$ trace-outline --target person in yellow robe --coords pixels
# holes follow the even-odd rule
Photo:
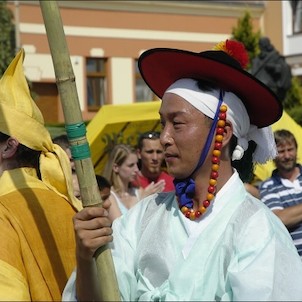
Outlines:
[[[0,300],[29,301],[56,301],[61,300],[62,291],[75,265],[75,241],[72,224],[72,217],[81,207],[80,201],[75,198],[73,193],[70,163],[65,151],[52,142],[50,135],[44,125],[44,120],[40,111],[31,97],[27,82],[23,70],[24,51],[22,48],[13,60],[0,80],[0,231]]]

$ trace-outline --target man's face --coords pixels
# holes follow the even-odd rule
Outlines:
[[[277,147],[278,154],[274,161],[276,166],[279,171],[289,172],[293,170],[295,168],[297,159],[297,149],[294,143],[289,141],[281,144],[278,144]]]
[[[165,159],[169,173],[176,178],[184,179],[190,176],[193,172],[199,160],[201,152],[203,148],[209,132],[210,126],[209,119],[202,113],[186,101],[183,98],[172,93],[166,93],[163,97],[159,114],[160,113],[162,128],[160,140],[164,150]],[[209,152],[205,161],[199,171],[203,171],[208,174],[212,166],[211,153]]]
[[[160,143],[160,139],[148,139],[148,138],[143,140],[142,145],[143,145],[141,150],[138,150],[138,156],[141,160],[141,170],[143,174],[147,174],[158,175],[161,173],[161,166],[164,158],[163,149],[163,148]]]

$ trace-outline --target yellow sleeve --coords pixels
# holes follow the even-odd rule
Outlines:
[[[5,262],[0,259],[0,300],[5,301],[30,301],[31,299],[27,283],[22,274],[16,269],[12,266]]]

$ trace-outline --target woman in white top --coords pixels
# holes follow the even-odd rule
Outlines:
[[[115,146],[110,154],[109,159],[103,171],[103,176],[110,181],[112,185],[110,198],[111,204],[109,211],[109,216],[112,221],[116,218],[127,212],[131,208],[141,199],[153,193],[157,193],[163,191],[163,184],[150,184],[146,189],[134,187],[132,184],[136,178],[139,170],[137,165],[138,161],[136,150],[129,145],[123,144],[119,144]]]

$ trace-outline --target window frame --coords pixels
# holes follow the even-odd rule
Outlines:
[[[108,58],[104,57],[86,57],[85,64],[86,78],[85,76],[86,82],[86,93],[87,99],[86,97],[87,110],[91,112],[99,110],[103,105],[108,104],[108,74],[107,70],[108,66]],[[90,89],[94,81],[88,81],[92,79],[99,79],[100,81],[95,90],[92,87],[92,93],[89,92],[89,87]],[[94,60],[95,70],[91,71],[88,70],[88,62]],[[93,95],[98,95],[98,99],[94,100],[93,104],[90,104],[90,100],[89,98],[91,94]],[[95,91],[97,89],[100,91]]]
[[[302,33],[302,1],[300,0],[293,0],[295,1],[290,1],[290,4],[292,16],[292,34],[294,35],[298,35]],[[300,15],[300,21],[299,30],[297,30],[295,29],[297,20],[297,13],[299,7]]]
[[[135,94],[134,92],[135,98],[135,103],[140,103],[152,101],[158,101],[159,99],[155,94],[148,86],[144,81],[139,71],[138,66],[138,59],[134,59],[134,84]],[[145,87],[151,95],[151,99],[139,100],[138,97],[137,89],[138,87],[138,80],[142,80],[144,84]]]

